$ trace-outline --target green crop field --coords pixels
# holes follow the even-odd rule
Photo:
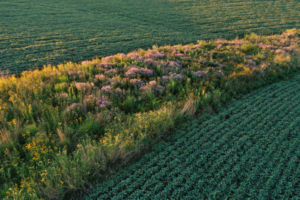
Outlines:
[[[229,102],[218,114],[210,115],[204,115],[200,118],[187,123],[182,127],[174,132],[167,140],[152,146],[152,152],[144,156],[141,160],[118,172],[102,184],[94,185],[94,189],[89,195],[84,197],[83,200],[94,199],[208,199],[299,199],[300,193],[300,164],[299,160],[300,154],[300,75],[290,80],[270,85],[246,95],[242,99]]]
[[[209,0],[205,1],[187,0],[145,0],[141,1],[133,0],[51,0],[47,1],[27,0],[1,0],[0,5],[0,70],[9,69],[11,73],[18,74],[26,70],[38,68],[48,64],[57,65],[68,61],[77,62],[94,58],[112,55],[118,53],[127,53],[139,48],[147,49],[156,44],[160,46],[167,44],[171,45],[192,43],[198,40],[206,40],[221,37],[229,39],[253,32],[257,34],[278,34],[286,29],[300,27],[300,5],[299,0],[274,0],[254,1],[236,0]]]
[[[300,2],[295,0],[244,1],[234,0],[203,1],[181,0],[83,0],[51,0],[47,1],[27,0],[1,1],[0,6],[0,199],[17,200],[124,199],[178,199],[182,197],[189,199],[263,199],[268,197],[272,199],[290,199],[299,197],[300,174],[298,168],[299,109],[300,71]],[[2,73],[7,68],[10,73]]]

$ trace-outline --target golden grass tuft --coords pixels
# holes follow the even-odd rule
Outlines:
[[[59,136],[60,140],[61,141],[63,145],[65,145],[65,141],[66,139],[65,135],[62,131],[62,130],[58,128],[56,129]]]
[[[4,144],[8,144],[12,142],[11,134],[9,133],[7,129],[3,128],[1,129],[0,130],[0,145]]]
[[[197,108],[196,110],[196,102],[191,98],[189,98],[186,102],[179,114],[182,115],[186,115],[193,116],[196,112]]]

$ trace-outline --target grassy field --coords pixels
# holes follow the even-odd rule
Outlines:
[[[266,0],[262,1],[226,0],[195,1],[189,0],[145,0],[141,1],[131,0],[86,0],[82,1],[74,0],[57,0],[41,1],[31,0],[27,1],[21,0],[1,0],[0,5],[0,70],[10,69],[10,72],[19,74],[23,71],[35,68],[40,68],[44,65],[50,64],[55,65],[69,61],[74,62],[107,56],[122,52],[127,53],[139,48],[147,49],[155,45],[161,46],[167,44],[173,45],[193,43],[199,40],[206,40],[220,37],[232,39],[238,36],[243,37],[245,33],[268,34],[278,34],[287,28],[300,28],[300,5],[298,0]]]
[[[300,151],[299,147],[300,131],[300,75],[292,79],[274,84],[255,91],[238,100],[230,101],[218,114],[210,115],[206,114],[201,117],[187,123],[174,133],[166,140],[152,147],[152,152],[146,155],[139,161],[113,175],[110,179],[101,184],[94,185],[94,190],[81,200],[112,199],[224,199],[299,199],[300,193],[300,174],[299,161]]]

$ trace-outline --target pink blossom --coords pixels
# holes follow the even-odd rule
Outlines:
[[[148,58],[153,58],[153,54],[151,53],[146,53],[144,56]]]
[[[68,71],[69,78],[72,79],[73,79],[83,76],[84,72],[79,70],[78,71],[70,70],[72,71]]]
[[[111,103],[104,97],[99,97],[97,98],[96,107],[97,105],[100,109],[101,108],[111,105]]]
[[[175,56],[182,57],[184,57],[184,54],[180,53],[176,53],[178,54],[175,54]]]
[[[199,55],[199,59],[200,63],[205,63],[206,61],[204,57],[200,56]]]
[[[280,54],[281,53],[286,53],[281,49],[277,49],[275,52]]]
[[[120,89],[121,88],[116,88],[114,95],[117,97],[121,97],[125,96],[125,91]]]
[[[162,76],[162,80],[165,82],[168,82],[169,78],[168,76]]]
[[[252,63],[254,61],[250,59],[251,60],[247,60],[248,63]]]
[[[70,101],[71,99],[68,94],[69,93],[61,92],[59,93],[55,93],[55,97],[54,95],[55,99],[57,99],[59,102],[64,101]]]
[[[78,90],[85,91],[85,90],[88,86],[88,83],[75,83],[75,86]]]
[[[150,50],[150,53],[155,54],[159,53],[159,51],[157,50]]]
[[[146,90],[151,89],[148,84],[145,85],[139,88],[141,90]]]
[[[236,40],[234,41],[229,43],[229,44],[236,45],[247,43],[251,43],[248,41],[240,40]]]
[[[146,76],[151,76],[153,73],[153,71],[149,69],[143,68],[141,68],[139,72],[141,75]]]
[[[261,43],[259,43],[258,46],[265,49],[270,49],[275,47],[272,45],[268,45]]]
[[[163,69],[165,70],[163,71],[169,72],[173,69],[171,67],[167,67]]]
[[[118,73],[117,69],[111,69],[107,71],[104,73],[110,76],[112,76],[117,73]]]
[[[170,48],[169,50],[170,54],[176,54],[177,53],[177,49],[175,48]]]
[[[190,47],[189,46],[185,46],[183,51],[186,53],[190,50]]]
[[[104,86],[101,88],[101,92],[107,93],[111,92],[111,88],[112,89],[110,85],[106,86]]]
[[[221,71],[223,70],[219,70],[218,72],[217,70],[217,74],[221,76],[223,76],[225,74]]]
[[[179,81],[180,81],[184,78],[182,74],[180,74],[170,73],[171,76],[174,80]]]
[[[107,82],[113,82],[111,83],[117,84],[119,81],[115,78],[117,77],[114,77],[108,80],[110,81]]]
[[[155,55],[158,57],[164,57],[165,55],[165,53],[164,52],[160,52]]]
[[[133,60],[143,60],[143,58],[140,54],[136,53],[131,53],[127,54],[127,57]]]
[[[196,78],[200,78],[206,76],[208,76],[208,73],[205,71],[196,71],[198,72],[193,72],[193,74],[194,74]]]
[[[124,76],[127,77],[132,78],[136,76],[136,72],[137,73],[140,71],[138,67],[137,69],[137,66],[132,65],[130,66],[131,68],[126,72],[125,72]]]
[[[173,61],[169,61],[169,66],[174,67],[181,67],[177,62]]]
[[[153,66],[156,64],[157,64],[157,62],[150,58],[146,59],[143,61],[143,62],[148,65]]]
[[[295,33],[292,32],[288,33],[283,33],[282,35],[288,38],[292,38],[297,37],[299,36]]]
[[[152,86],[153,88],[157,83],[154,79],[152,82],[151,80],[148,84]]]
[[[164,87],[160,85],[156,85],[154,92],[156,93],[160,93],[158,92],[163,91]]]
[[[135,89],[139,89],[141,87],[145,85],[145,83],[140,79],[133,79],[129,81],[131,82],[129,83],[132,83],[134,85]]]
[[[82,105],[79,103],[73,103],[69,106],[67,106],[67,107],[64,111],[65,115],[66,113],[70,114],[74,114],[78,112],[79,111],[80,111]]]
[[[102,60],[104,62],[108,62],[112,63],[114,58],[113,56],[106,56],[108,57],[103,57]]]
[[[101,74],[96,74],[95,77],[96,82],[98,80],[104,81],[106,79],[105,75]]]
[[[284,50],[290,51],[294,51],[296,50],[292,47],[283,47]]]
[[[102,66],[106,68],[109,68],[115,64],[111,63],[103,62],[104,63],[100,63],[99,62],[98,67],[102,67]]]
[[[156,51],[154,54],[152,50],[152,53],[147,53],[146,52],[145,57],[149,57],[153,59],[156,58],[161,58],[165,56],[165,53],[164,52],[160,52]]]

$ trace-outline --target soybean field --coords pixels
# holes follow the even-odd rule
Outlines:
[[[299,164],[300,148],[300,75],[289,80],[280,82],[257,90],[238,100],[231,101],[216,114],[210,115],[204,115],[200,118],[190,122],[177,131],[164,142],[152,146],[152,152],[144,156],[140,161],[121,170],[115,174],[108,180],[100,184],[95,185],[94,189],[82,200],[93,199],[218,199],[297,199],[300,195],[300,169]]]
[[[0,71],[8,69],[12,73],[19,74],[23,71],[42,67],[47,64],[56,65],[67,62],[78,62],[111,55],[118,53],[127,53],[139,48],[147,49],[155,45],[161,46],[168,44],[172,45],[193,43],[199,40],[208,40],[220,37],[231,39],[251,32],[262,35],[277,34],[288,28],[300,28],[300,5],[299,0],[266,0],[260,1],[254,0],[250,1],[238,0],[209,0],[205,1],[187,0],[145,0],[141,1],[133,0],[86,0],[82,1],[76,0],[51,0],[47,1],[27,0],[1,0],[0,5]]]

